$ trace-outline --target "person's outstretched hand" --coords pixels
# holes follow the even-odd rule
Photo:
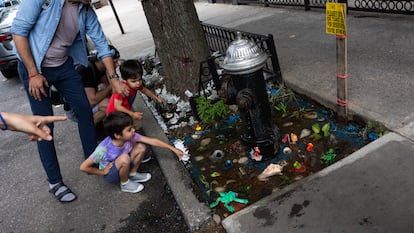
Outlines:
[[[129,90],[128,86],[124,83],[116,79],[112,79],[111,83],[113,87],[113,93],[118,93],[125,97],[127,97],[129,94]]]
[[[35,140],[39,141],[44,140],[50,141],[53,139],[50,133],[51,131],[47,124],[57,121],[63,121],[67,120],[67,116],[39,116],[35,115],[33,116],[16,114],[12,113],[3,112],[1,113],[7,125],[10,130],[15,131],[26,133],[30,136],[30,140],[34,141]]]

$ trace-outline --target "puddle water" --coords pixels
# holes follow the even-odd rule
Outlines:
[[[309,99],[300,96],[285,88],[268,88],[269,99],[272,111],[272,120],[279,130],[277,141],[278,147],[273,158],[264,162],[256,162],[249,156],[255,152],[244,147],[240,139],[243,125],[237,112],[230,113],[227,119],[221,121],[214,125],[202,125],[197,139],[194,140],[195,126],[178,128],[174,130],[169,130],[169,137],[171,141],[178,139],[183,140],[191,155],[191,162],[186,166],[194,182],[193,189],[198,199],[211,207],[213,212],[224,218],[233,212],[223,204],[228,203],[237,211],[290,184],[314,173],[338,161],[356,151],[373,140],[383,133],[384,129],[374,123],[366,124],[362,122],[348,122],[344,124],[338,122],[333,111]],[[218,199],[225,203],[214,202]],[[238,194],[235,200],[233,194]]]

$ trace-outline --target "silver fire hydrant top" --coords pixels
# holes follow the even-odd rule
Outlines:
[[[260,69],[265,65],[268,55],[259,48],[256,43],[250,40],[242,39],[241,33],[237,31],[237,37],[229,46],[226,52],[226,56],[222,66],[227,73],[236,75],[252,73]]]

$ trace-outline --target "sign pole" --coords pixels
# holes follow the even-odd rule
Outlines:
[[[336,35],[336,68],[337,90],[337,96],[336,101],[338,108],[338,115],[339,119],[347,120],[348,116],[348,84],[347,82],[348,78],[347,55],[347,43],[346,20],[346,3],[326,3],[326,31],[327,33]]]
[[[337,100],[336,100],[338,108],[338,116],[346,120],[348,116],[348,86],[347,79],[348,81],[347,52],[347,40],[346,36],[341,36],[337,35],[336,38],[336,63],[337,93]]]
[[[116,10],[112,1],[113,0],[109,0],[110,5],[113,11],[115,17],[120,28],[122,34],[125,34],[124,30],[120,21]]]

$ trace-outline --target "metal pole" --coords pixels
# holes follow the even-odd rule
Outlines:
[[[110,5],[113,11],[118,24],[120,28],[122,34],[125,34],[121,23],[119,19],[118,15],[114,6],[112,0],[109,0]]]
[[[337,80],[337,100],[336,100],[338,107],[338,115],[340,119],[347,120],[348,116],[348,84],[347,82],[348,78],[347,55],[347,36],[343,36],[337,35],[336,38],[336,51],[337,57],[336,61],[337,65],[337,70],[336,74]],[[345,22],[346,20],[346,5],[347,4],[343,3],[344,11],[343,10]]]
[[[283,83],[283,80],[279,62],[275,44],[274,42],[273,35],[271,34],[269,34],[267,35],[268,39],[266,40],[267,46],[271,54],[272,68],[277,77],[276,78],[278,83],[281,84]]]

